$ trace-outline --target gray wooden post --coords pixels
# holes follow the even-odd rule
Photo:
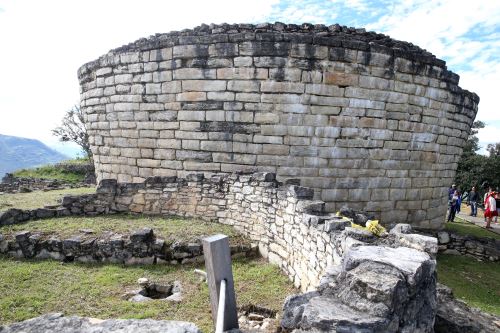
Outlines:
[[[226,298],[225,303],[223,331],[239,328],[238,321],[232,271],[230,250],[228,237],[221,234],[219,234],[202,239],[204,254],[210,298],[212,315],[215,327],[217,324],[217,315],[218,309],[220,284],[221,280],[226,280]]]

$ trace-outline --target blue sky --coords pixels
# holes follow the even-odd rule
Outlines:
[[[57,144],[50,130],[56,126],[66,110],[79,101],[79,89],[76,73],[78,67],[121,45],[152,34],[193,27],[203,23],[252,23],[269,22],[338,24],[356,27],[362,27],[413,43],[429,51],[447,62],[448,68],[461,76],[460,86],[477,93],[481,99],[477,119],[485,122],[488,126],[479,132],[480,143],[484,146],[488,143],[500,141],[500,112],[496,109],[500,78],[500,0],[477,0],[473,1],[455,0],[437,1],[407,0],[403,1],[373,0],[322,1],[256,0],[167,1],[153,0],[134,1],[130,0],[43,0],[0,0],[0,76],[0,133],[40,139],[51,145]]]

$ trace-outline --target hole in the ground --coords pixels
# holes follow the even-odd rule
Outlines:
[[[143,296],[153,299],[164,299],[172,295],[173,295],[173,284],[162,284],[152,283],[141,290],[140,294]]]
[[[239,307],[239,312],[240,312],[245,315],[254,314],[260,315],[261,316],[265,318],[273,318],[276,316],[277,312],[278,311],[274,310],[256,305],[252,304],[249,304]]]
[[[130,301],[137,302],[143,302],[153,300],[164,300],[174,302],[182,302],[182,287],[179,281],[175,281],[170,283],[165,283],[151,282],[145,278],[140,278],[138,282],[142,289],[128,292],[123,296]]]

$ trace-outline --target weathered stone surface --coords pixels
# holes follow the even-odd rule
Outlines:
[[[448,71],[444,62],[414,45],[360,29],[337,26],[330,28],[319,25],[293,25],[277,23],[260,25],[237,24],[212,26],[152,36],[111,51],[106,55],[81,67],[78,72],[81,88],[81,102],[95,159],[97,180],[112,178],[124,182],[140,182],[153,175],[185,175],[187,171],[213,172],[252,171],[275,171],[282,180],[296,176],[317,191],[316,198],[325,199],[327,211],[334,212],[345,204],[355,209],[364,208],[373,218],[411,224],[423,228],[440,230],[446,209],[445,190],[453,180],[456,163],[477,110],[479,97],[458,87],[458,76]],[[171,149],[167,155],[159,153],[155,149]]]
[[[126,320],[120,319],[114,319],[102,320],[93,318],[71,317],[65,317],[59,313],[54,313],[12,324],[8,326],[0,326],[1,333],[50,333],[54,332],[69,333],[100,333],[109,332],[132,333],[147,333],[151,332],[166,333],[202,333],[193,323],[177,321],[159,321],[148,319],[137,320],[133,319]]]
[[[500,317],[489,314],[468,306],[463,302],[454,298],[451,289],[438,283],[437,288],[437,300],[438,304],[434,327],[435,333],[473,333],[500,332]]]
[[[335,274],[324,287],[320,289],[320,294],[307,294],[289,299],[285,304],[282,325],[285,329],[299,332],[433,332],[434,318],[436,311],[436,285],[435,262],[426,254],[416,250],[405,248],[392,248],[377,246],[361,246],[349,248],[344,256],[338,270],[329,271]]]

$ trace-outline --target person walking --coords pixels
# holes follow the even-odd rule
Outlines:
[[[485,207],[485,211],[484,215],[486,219],[486,228],[492,228],[491,226],[492,218],[498,216],[498,215],[496,203],[496,192],[492,191],[488,195],[484,203]]]
[[[484,196],[483,203],[484,210],[486,210],[485,204],[486,202],[486,200],[492,191],[492,187],[489,187],[487,192],[486,192]],[[487,222],[487,218],[485,214],[484,217],[484,221]]]
[[[462,194],[461,192],[457,190],[458,194],[458,198],[456,202],[456,214],[460,213],[462,200]]]
[[[496,200],[497,216],[495,216],[495,223],[498,223],[498,215],[500,215],[500,193],[497,188],[495,199]]]
[[[451,198],[449,201],[449,214],[447,220],[447,222],[454,222],[454,220],[456,213],[457,206],[457,202],[459,199],[459,194],[457,190],[455,190],[451,197]]]
[[[468,195],[468,204],[470,205],[471,209],[470,217],[471,216],[477,217],[477,206],[479,197],[479,193],[476,191],[476,187],[474,185]]]

